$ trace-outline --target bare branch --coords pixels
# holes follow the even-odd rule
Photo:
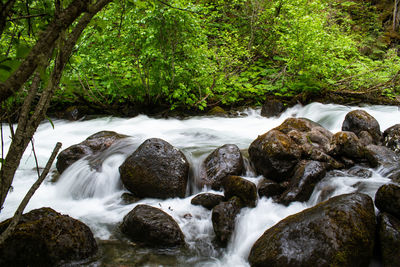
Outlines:
[[[22,16],[14,18],[13,18],[6,20],[12,22],[15,21],[25,19],[35,18],[38,17],[43,17],[48,15],[46,14],[42,13],[44,14],[40,14],[30,15]]]

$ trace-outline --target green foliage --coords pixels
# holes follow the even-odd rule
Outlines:
[[[379,87],[385,96],[394,97],[398,95],[399,58],[394,49],[389,50],[383,32],[382,22],[376,7],[369,2],[352,0],[280,0],[276,1],[256,0],[176,0],[166,1],[167,5],[159,1],[129,0],[116,0],[96,16],[84,32],[63,76],[60,88],[55,94],[55,103],[70,104],[80,101],[90,102],[101,107],[116,106],[124,103],[150,105],[167,105],[171,108],[205,109],[209,103],[229,105],[249,101],[254,104],[262,103],[267,96],[272,94],[289,97],[306,92],[317,92],[321,90],[362,90]],[[53,1],[30,1],[31,10],[45,15],[39,18],[9,22],[1,39],[0,54],[0,81],[4,81],[19,65],[32,46],[39,31],[45,27],[54,13]],[[15,100],[21,102],[23,94]],[[14,101],[5,105],[13,106]],[[71,1],[62,1],[66,5]]]

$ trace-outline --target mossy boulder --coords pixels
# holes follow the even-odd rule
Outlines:
[[[294,201],[307,201],[310,197],[313,191],[315,186],[321,179],[325,177],[326,171],[326,164],[318,161],[313,161],[303,160],[297,165],[293,176],[290,182],[289,188],[285,191],[279,199],[279,202],[287,205]]]
[[[378,209],[382,212],[386,212],[395,216],[400,219],[400,186],[393,184],[385,184],[380,187],[377,191],[375,195],[375,204]]]
[[[363,110],[355,110],[346,114],[344,121],[342,125],[342,131],[347,131],[354,132],[359,138],[361,132],[364,131],[368,132],[371,136],[375,144],[379,144],[381,139],[381,135],[380,126],[377,120],[367,112]]]
[[[392,150],[397,153],[400,153],[400,124],[397,124],[389,128],[384,131],[382,137],[383,141],[383,145],[384,145]]]
[[[293,169],[301,157],[302,152],[300,147],[289,137],[285,134],[277,130],[272,130],[260,136],[252,142],[249,148],[249,153],[250,159],[254,166],[257,173],[262,175],[267,178],[277,182],[281,182],[287,180],[291,177]]]
[[[378,246],[383,262],[383,266],[388,267],[396,267],[400,266],[400,220],[393,216],[387,213],[380,213],[377,218],[378,224]]]
[[[54,266],[67,263],[73,261],[83,260],[94,255],[98,250],[96,242],[90,229],[83,223],[66,215],[63,215],[49,208],[42,208],[28,212],[22,216],[14,232],[0,247],[0,266]],[[8,227],[11,220],[9,219],[0,223],[0,234]]]
[[[366,158],[366,154],[365,147],[361,143],[359,139],[355,133],[347,131],[341,131],[333,135],[330,142],[330,147],[329,154],[336,158],[346,157],[355,161],[360,162]]]
[[[240,211],[243,206],[242,201],[237,197],[233,197],[228,201],[222,202],[213,208],[212,213],[212,221],[213,227],[216,237],[217,242],[222,246],[226,246],[230,238],[234,231],[235,221],[236,216]]]
[[[207,209],[212,210],[215,206],[219,204],[225,200],[225,196],[216,194],[208,193],[197,194],[193,199],[192,197],[191,204],[193,205],[197,205],[205,207]]]
[[[284,219],[266,231],[255,243],[252,248],[248,259],[251,266],[364,266],[368,266],[373,253],[375,234],[375,214],[372,200],[368,195],[358,193],[337,196],[308,209],[288,217]]]
[[[201,187],[205,185],[210,187],[215,190],[219,190],[222,186],[225,178],[230,175],[241,175],[244,170],[244,166],[242,154],[240,150],[236,145],[232,144],[226,144],[216,149],[205,159],[201,165],[200,170],[200,176],[199,178],[200,182],[199,186]]]
[[[259,197],[272,197],[280,195],[288,188],[283,184],[277,183],[269,179],[262,179],[259,183],[257,187],[257,189]]]
[[[119,168],[119,170],[122,182],[127,189],[136,196],[143,198],[148,197],[164,199],[174,197],[183,197],[185,196],[189,170],[189,164],[185,156],[181,151],[162,139],[155,138],[151,138],[142,143],[135,152],[130,155]]]
[[[120,226],[121,232],[125,234],[130,239],[141,244],[152,247],[174,247],[183,246],[185,243],[183,234],[179,226],[173,218],[162,210],[146,205],[138,205],[124,217],[122,224]]]
[[[242,201],[245,206],[252,207],[256,207],[257,195],[257,189],[255,184],[239,176],[232,176],[225,177],[224,184],[224,194],[226,199],[229,199],[235,196],[239,197]]]
[[[57,158],[56,167],[60,174],[64,172],[67,168],[80,159],[86,156],[89,156],[103,151],[120,140],[128,136],[120,134],[112,131],[101,131],[90,136],[85,140],[78,144],[73,145],[64,150],[60,152]]]
[[[330,147],[329,144],[333,134],[317,123],[305,118],[288,118],[281,125],[260,136],[252,142],[249,148],[249,153],[250,159],[257,173],[263,175],[267,178],[277,182],[288,181],[293,173],[294,168],[300,160],[305,159],[327,162],[331,168],[339,168],[343,166],[327,153]]]
[[[218,116],[223,117],[227,116],[227,112],[221,107],[220,106],[216,106],[212,108],[206,113],[209,115],[214,116]]]

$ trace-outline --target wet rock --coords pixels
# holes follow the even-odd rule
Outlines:
[[[199,205],[204,207],[210,210],[214,208],[217,205],[225,200],[225,197],[222,195],[215,194],[209,193],[202,193],[192,198],[191,203],[193,205]]]
[[[400,187],[394,184],[385,184],[379,188],[375,195],[375,204],[378,209],[382,212],[386,212],[393,215],[398,218],[400,219]]]
[[[216,239],[221,246],[226,246],[231,236],[234,231],[235,221],[236,216],[240,211],[243,206],[242,201],[237,197],[232,197],[229,201],[221,203],[214,207],[212,211],[212,221],[213,227],[216,237]]]
[[[156,138],[152,138],[147,140],[139,146],[137,150],[127,158],[119,168],[121,179],[125,187],[136,196],[141,198],[150,197],[164,199],[174,197],[184,197],[185,195],[189,169],[189,164],[184,154],[179,150],[164,140]]]
[[[267,117],[268,118],[280,115],[286,109],[283,103],[280,101],[276,99],[268,99],[262,106],[261,112],[261,116]]]
[[[248,260],[252,266],[368,266],[373,253],[375,233],[375,214],[372,200],[369,196],[362,194],[348,194],[334,197],[313,207],[288,217],[269,229],[256,241],[251,250]]]
[[[359,166],[355,166],[348,170],[349,175],[357,177],[365,178],[369,178],[372,177],[372,171],[366,168]]]
[[[162,210],[146,205],[138,205],[125,216],[121,225],[120,226],[121,232],[123,233],[132,240],[153,247],[172,247],[181,246],[185,244],[183,233],[173,218]]]
[[[395,267],[400,266],[400,220],[389,214],[385,213],[380,213],[378,216],[378,246],[381,253],[382,260],[383,262],[383,266],[391,267]]]
[[[214,107],[208,111],[208,115],[224,117],[225,116],[227,116],[227,112],[222,108],[219,106],[215,106],[217,107]]]
[[[243,158],[240,149],[236,145],[230,144],[225,144],[212,152],[204,161],[201,166],[200,175],[200,186],[211,186],[211,188],[215,190],[219,190],[222,186],[224,178],[230,175],[240,175],[244,172],[244,167]]]
[[[360,132],[364,131],[368,132],[372,137],[375,144],[380,144],[381,134],[380,127],[378,121],[372,116],[364,110],[355,110],[350,112],[346,115],[345,119],[342,125],[342,131],[347,131],[354,132],[360,139]]]
[[[370,165],[373,167],[381,166],[380,174],[384,176],[388,177],[396,182],[400,182],[400,155],[396,153],[390,149],[384,146],[370,145],[366,147],[366,156]]]
[[[123,193],[121,196],[121,201],[123,204],[127,204],[127,205],[135,203],[139,201],[141,199],[137,197],[132,194],[128,193]]]
[[[82,260],[92,256],[97,252],[97,245],[92,233],[85,224],[66,215],[62,215],[49,208],[41,208],[29,212],[23,215],[14,232],[0,247],[0,266],[54,266],[72,261]],[[0,223],[0,234],[4,231],[10,223],[10,219]]]
[[[286,190],[286,187],[281,184],[275,182],[269,179],[264,179],[259,183],[258,188],[258,193],[259,197],[272,197],[280,195]]]
[[[250,159],[258,174],[262,174],[266,178],[273,180],[277,182],[287,181],[293,173],[293,169],[298,162],[302,159],[309,159],[326,162],[330,168],[341,168],[343,165],[327,154],[330,148],[329,143],[333,134],[317,123],[304,118],[288,118],[281,125],[273,129],[265,134],[260,136],[250,145],[249,150]]]
[[[325,176],[326,172],[326,164],[316,161],[308,161],[304,160],[299,163],[296,167],[293,177],[290,182],[289,188],[284,192],[279,200],[280,203],[287,205],[294,201],[307,201],[310,197],[313,191],[316,184]]]
[[[364,147],[360,142],[357,136],[352,132],[347,132],[343,131],[337,133],[333,135],[330,143],[330,147],[329,154],[337,158],[344,157],[360,162],[362,160],[366,157],[366,153]]]
[[[371,145],[371,144],[375,144],[375,142],[372,136],[369,132],[365,131],[361,131],[358,136],[359,138],[360,143],[364,146]]]
[[[382,136],[383,141],[383,145],[384,145],[392,150],[397,153],[400,153],[400,124],[397,124],[389,128],[384,131]]]
[[[299,160],[302,152],[300,147],[289,137],[285,134],[277,130],[272,130],[260,136],[254,141],[251,144],[249,148],[249,153],[250,159],[254,166],[257,173],[262,175],[267,178],[277,182],[281,182],[289,179],[295,166]]]
[[[87,106],[71,106],[69,107],[63,111],[57,112],[56,114],[58,118],[74,121],[78,120],[82,118],[86,115],[91,112]]]
[[[245,206],[251,207],[255,207],[256,206],[257,196],[257,192],[256,185],[253,183],[239,176],[229,176],[225,178],[224,185],[224,190],[225,188],[224,194],[226,199],[230,199],[231,197],[236,196],[240,198]]]
[[[78,160],[86,156],[101,152],[108,148],[115,143],[120,140],[128,136],[120,134],[112,131],[101,131],[90,136],[82,142],[78,144],[73,145],[64,150],[60,152],[57,158],[56,168],[60,174],[65,171],[68,167]]]

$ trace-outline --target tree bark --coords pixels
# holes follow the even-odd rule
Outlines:
[[[7,21],[7,17],[9,17],[12,11],[12,8],[16,1],[14,0],[9,0],[5,3],[3,5],[1,1],[0,4],[0,40],[5,27]]]
[[[91,1],[83,0],[74,0],[67,8],[60,13],[40,36],[37,42],[25,59],[17,69],[4,83],[0,83],[0,103],[2,102],[19,90],[22,86],[31,76],[38,66],[45,59],[45,55],[49,48],[53,46],[62,31],[66,29],[84,12],[88,10],[88,3]]]
[[[40,123],[44,118],[52,97],[59,84],[65,65],[72,53],[72,51],[81,34],[96,13],[97,13],[112,0],[99,0],[89,7],[87,12],[81,17],[76,25],[68,36],[68,39],[59,44],[58,52],[51,77],[38,102],[33,113],[30,117],[26,114],[21,114],[17,129],[2,167],[2,174],[0,186],[0,207],[2,207],[13,180],[16,171],[18,167],[23,154],[33,135]],[[56,35],[60,36],[61,31]]]

